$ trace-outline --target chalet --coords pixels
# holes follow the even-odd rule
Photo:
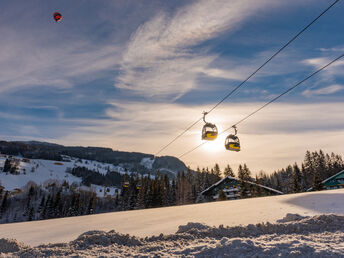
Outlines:
[[[222,189],[227,199],[241,199],[240,188],[240,181],[236,178],[227,176],[203,191],[200,195],[200,200],[205,200],[209,201],[213,200],[217,200],[219,196],[219,193]],[[257,193],[257,196],[281,195],[284,193],[283,192],[258,184],[248,181],[244,181],[249,187],[252,191],[248,192],[246,196],[251,196],[251,192],[254,191]]]
[[[344,170],[343,170],[338,173],[328,178],[323,181],[322,180],[322,185],[324,189],[328,190],[333,189],[337,189],[344,188]],[[311,188],[306,191],[311,191],[314,189],[312,188]]]

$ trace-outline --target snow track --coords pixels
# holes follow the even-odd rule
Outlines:
[[[253,224],[264,222],[268,222],[273,223],[286,216],[287,213],[296,213],[302,216],[311,216],[323,214],[333,214],[344,215],[344,189],[334,190],[267,197],[189,205],[163,208],[109,213],[49,220],[17,223],[0,225],[0,238],[12,238],[29,245],[34,246],[41,244],[68,242],[73,240],[83,233],[92,230],[108,231],[113,230],[122,234],[129,234],[138,237],[143,237],[164,234],[171,234],[175,233],[180,225],[185,225],[190,222],[200,223],[212,226],[235,226]],[[298,216],[288,216],[284,220],[296,220],[302,218]]]

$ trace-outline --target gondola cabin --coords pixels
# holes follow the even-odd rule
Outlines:
[[[235,135],[231,134],[229,135],[228,135],[225,141],[225,147],[227,150],[239,152],[241,148],[240,147],[240,143],[239,138]]]
[[[215,124],[207,123],[203,126],[202,133],[202,140],[215,140],[217,138],[218,132],[217,128]]]

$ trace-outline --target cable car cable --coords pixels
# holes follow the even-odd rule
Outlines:
[[[341,0],[336,0],[320,14],[307,25],[292,38],[286,43],[276,52],[267,60],[260,66],[249,76],[232,90],[223,98],[206,113],[208,113],[212,112],[215,109],[229,97],[236,91],[241,87],[250,79],[260,70],[289,45],[295,40],[312,25],[322,16],[328,11],[337,3]],[[166,145],[153,155],[156,156],[159,154],[173,143],[182,136],[194,126],[203,119],[201,117],[193,123]]]
[[[194,126],[204,118],[202,117],[200,118],[188,127],[181,133],[178,135],[170,142],[162,148],[155,154],[153,155],[156,156],[168,147],[173,143],[179,138],[183,135]]]
[[[249,76],[242,82],[230,92],[213,107],[207,112],[209,113],[215,109],[216,108],[230,96],[244,84],[251,78],[268,63],[276,56],[282,51],[289,45],[305,31],[314,23],[324,14],[333,6],[338,2],[340,1],[338,0],[337,0],[333,3],[327,8],[311,22],[299,32],[291,39],[284,45],[266,61]]]
[[[234,127],[234,128],[239,124],[246,120],[267,106],[274,102],[278,99],[291,91],[309,79],[328,67],[340,59],[344,57],[344,54],[341,55],[322,67],[311,74],[293,86],[288,89],[265,104],[242,119],[238,121],[238,122],[224,130],[220,133],[218,134],[220,135],[224,133],[230,129]],[[179,156],[178,158],[181,158],[192,152],[197,149],[203,145],[208,142],[202,142],[202,143],[198,145],[192,149]]]

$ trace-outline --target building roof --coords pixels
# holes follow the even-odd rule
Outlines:
[[[239,181],[240,180],[234,177],[226,176],[226,177],[220,180],[214,184],[203,191],[200,193],[203,194],[214,188],[219,185],[224,181],[227,179]],[[249,183],[249,184],[258,186],[263,188],[269,191],[270,191],[274,192],[278,194],[284,194],[283,192],[276,190],[272,188],[268,187],[248,181],[244,181],[245,183]]]
[[[344,175],[344,170],[341,171],[334,175],[322,181],[322,184],[325,184],[335,178],[339,175],[343,173],[343,177]],[[309,191],[310,191],[314,188],[312,187],[308,189],[306,190]]]
[[[331,180],[339,175],[343,173],[344,176],[344,170],[341,171],[334,175],[328,178],[321,182],[324,183],[325,183]]]

